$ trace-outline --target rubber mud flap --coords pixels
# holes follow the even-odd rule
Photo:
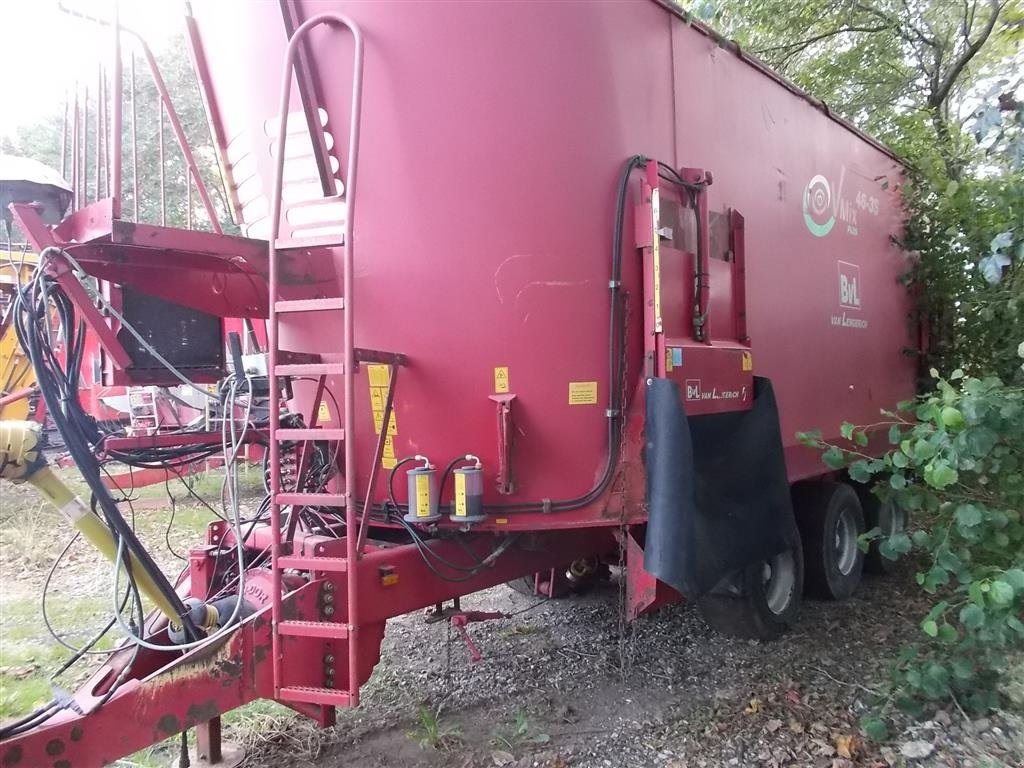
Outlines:
[[[752,410],[686,418],[677,383],[666,379],[653,379],[646,389],[645,457],[648,511],[644,564],[645,570],[691,599],[707,593],[733,573],[799,544],[786,472],[776,403],[770,381],[756,377]]]

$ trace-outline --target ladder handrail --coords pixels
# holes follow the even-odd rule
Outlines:
[[[279,697],[283,685],[279,625],[282,620],[281,573],[278,560],[281,555],[281,507],[275,502],[279,490],[279,443],[273,436],[279,428],[280,414],[276,405],[280,396],[276,373],[278,334],[275,305],[278,296],[277,241],[280,235],[285,151],[292,77],[299,45],[311,29],[324,24],[347,28],[354,39],[352,92],[350,110],[350,127],[344,196],[346,207],[342,253],[342,273],[341,290],[347,304],[343,310],[344,384],[343,426],[348,429],[354,422],[354,336],[351,293],[353,282],[353,227],[360,117],[363,61],[363,36],[356,23],[342,14],[324,13],[309,18],[298,27],[287,44],[282,79],[277,146],[268,250],[270,278],[269,283],[271,320],[268,331],[270,394],[270,458],[271,470],[272,644],[275,697]],[[344,440],[346,547],[346,557],[350,563],[355,563],[357,539],[356,511],[353,496],[355,459],[353,439]],[[348,666],[348,687],[352,694],[351,705],[358,705],[357,628],[353,620],[357,612],[356,578],[354,571],[347,578]]]

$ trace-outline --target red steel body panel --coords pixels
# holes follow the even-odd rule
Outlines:
[[[606,460],[608,278],[615,184],[625,158],[636,153],[713,173],[712,212],[739,211],[745,219],[747,325],[755,374],[772,378],[779,401],[791,479],[821,473],[816,455],[795,445],[794,431],[821,426],[830,435],[844,419],[866,422],[913,391],[905,292],[896,280],[906,265],[889,237],[897,233],[899,165],[891,156],[656,3],[361,3],[305,0],[296,4],[300,20],[328,10],[348,14],[364,29],[366,48],[358,208],[355,219],[356,279],[347,306],[354,314],[357,346],[405,351],[411,360],[396,393],[394,455],[426,454],[439,465],[460,453],[480,455],[488,475],[486,503],[520,503],[579,496],[596,484]],[[197,24],[249,234],[258,237],[268,229],[261,196],[269,189],[276,110],[273,88],[287,36],[278,3],[196,3]],[[352,39],[323,26],[309,35],[339,179],[344,175]],[[494,485],[501,449],[495,425],[496,368],[507,368],[508,392],[514,394],[513,494],[500,496]],[[641,374],[641,259],[630,241],[625,250],[624,284],[629,310],[629,392],[636,391]],[[342,317],[294,314],[281,324],[282,348],[317,352],[326,333],[340,337]],[[357,445],[376,444],[368,381],[357,377]],[[317,176],[314,152],[309,151],[306,176],[296,149],[294,165],[286,165],[286,220],[291,172],[293,201]],[[517,519],[525,527],[587,524],[602,510]],[[307,130],[299,88],[293,88],[291,134]],[[300,409],[307,412],[314,384],[296,387]],[[360,450],[359,478],[368,478],[372,451]],[[572,382],[583,385],[583,402],[569,402]],[[636,441],[627,444],[627,459],[637,461]],[[627,488],[627,499],[639,500],[643,488]]]
[[[625,158],[635,153],[713,172],[712,210],[737,209],[745,217],[747,317],[755,373],[774,380],[792,480],[821,472],[816,456],[795,443],[795,430],[822,427],[829,435],[843,419],[865,422],[913,391],[905,294],[897,279],[906,264],[889,237],[897,232],[899,165],[894,159],[656,3],[545,4],[304,2],[297,5],[301,19],[329,10],[348,13],[367,36],[358,209],[355,220],[356,280],[348,311],[354,311],[358,346],[406,351],[412,361],[396,393],[395,456],[424,453],[439,464],[458,454],[478,454],[493,479],[501,456],[495,428],[495,368],[507,368],[508,391],[515,394],[514,493],[502,497],[488,481],[486,503],[524,502],[580,496],[596,483],[606,460],[608,278],[615,181]],[[286,40],[278,4],[199,3],[196,17],[229,147],[265,143],[277,109],[270,89]],[[340,178],[343,174],[351,40],[342,33],[323,27],[310,32],[315,67],[325,87],[322,98]],[[630,392],[641,376],[641,260],[629,243],[624,278],[630,312]],[[282,348],[314,352],[326,332],[340,336],[341,319],[297,315],[281,325]],[[253,152],[234,182],[269,189],[271,152]],[[357,387],[357,443],[375,444],[368,385]],[[815,236],[805,222],[804,195],[812,181],[826,192],[809,198],[822,222],[836,219],[827,235]],[[260,205],[239,194],[252,236],[266,226]],[[596,383],[596,399],[570,405],[570,382]],[[541,525],[584,524],[594,510],[546,517]],[[293,90],[293,124],[305,131],[298,88]],[[360,477],[368,477],[371,451],[360,451]],[[311,399],[313,385],[298,385],[299,403]]]

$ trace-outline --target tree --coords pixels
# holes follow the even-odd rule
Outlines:
[[[795,4],[784,0],[735,0],[689,3],[694,13],[718,26],[741,45],[827,103],[829,107],[908,156],[919,154],[923,138],[939,154],[949,179],[960,179],[971,146],[963,141],[963,126],[971,115],[978,85],[1000,71],[1011,71],[1024,35],[1024,5],[1018,0],[812,0]],[[930,126],[931,136],[922,135],[921,124]]]
[[[163,218],[168,226],[186,227],[189,221],[189,193],[187,187],[187,167],[167,120],[163,119],[164,147],[164,208],[162,217],[160,183],[160,103],[155,85],[142,55],[134,56],[136,74],[134,90],[131,79],[131,58],[126,44],[123,80],[123,184],[122,217],[132,219],[137,197],[139,221],[159,224]],[[225,231],[237,231],[228,214],[216,155],[210,135],[208,123],[183,36],[177,35],[170,39],[165,48],[154,54],[196,161]],[[61,156],[65,105],[55,105],[52,112],[18,130],[14,136],[0,139],[0,152],[33,158],[55,169],[65,168],[65,175],[70,177],[71,132],[69,127],[65,137],[67,147],[64,163]],[[105,178],[106,139],[98,146],[95,119],[98,103],[95,83],[89,83],[88,100],[82,88],[79,107],[89,115],[81,130],[86,143],[88,164],[81,179],[89,202],[110,194]],[[192,191],[192,227],[209,228],[194,185]],[[134,101],[138,188],[133,188],[131,128]],[[98,150],[102,159],[100,189],[96,188],[96,162]],[[67,107],[73,116],[74,104]]]

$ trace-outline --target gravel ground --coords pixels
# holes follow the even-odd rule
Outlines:
[[[1003,712],[971,722],[955,711],[938,711],[927,723],[901,723],[891,742],[868,744],[855,727],[870,689],[885,679],[887,664],[904,642],[918,636],[917,624],[924,611],[911,568],[884,578],[868,578],[854,598],[843,604],[807,601],[797,628],[774,643],[731,640],[712,633],[691,606],[673,605],[623,628],[619,623],[620,590],[616,579],[586,595],[544,602],[500,586],[463,599],[463,607],[516,614],[510,618],[470,625],[469,631],[484,657],[474,665],[460,636],[443,624],[426,624],[423,615],[408,615],[388,622],[381,662],[364,690],[360,709],[339,712],[338,725],[325,731],[278,705],[258,703],[227,716],[229,738],[244,743],[250,768],[414,767],[580,768],[760,766],[951,768],[1024,767],[1024,723],[1018,715]],[[0,609],[35,598],[49,564],[64,540],[54,512],[40,505],[32,491],[7,485],[2,489],[3,534],[0,551]],[[55,583],[54,599],[105,595],[110,571],[85,546],[75,546]],[[140,511],[140,522],[161,563],[173,571],[176,561],[162,546],[165,513]],[[176,742],[121,763],[126,766],[170,765]],[[172,530],[170,543],[181,550],[197,536],[187,530]],[[0,625],[24,632],[21,616],[0,615]],[[37,643],[49,642],[40,627]],[[1024,691],[1024,673],[1016,684]],[[1017,701],[1024,713],[1024,693]]]
[[[974,724],[941,711],[928,723],[911,725],[888,745],[866,744],[855,728],[869,687],[885,677],[887,659],[917,631],[919,601],[908,570],[890,577],[868,579],[855,597],[843,605],[808,601],[797,629],[773,644],[725,639],[708,630],[696,610],[683,605],[668,607],[622,631],[618,621],[619,591],[615,583],[584,596],[542,603],[501,586],[464,599],[464,608],[522,612],[512,618],[471,625],[469,630],[485,658],[471,665],[464,642],[442,625],[426,625],[422,616],[405,616],[389,623],[382,660],[364,693],[361,709],[342,713],[335,728],[315,733],[298,720],[267,734],[250,749],[252,766],[361,766],[506,766],[538,768],[656,766],[687,768],[719,766],[808,766],[834,768],[853,766],[917,766],[932,768],[1024,766],[1021,720],[1007,713]],[[417,718],[423,712],[438,713],[433,739]]]

